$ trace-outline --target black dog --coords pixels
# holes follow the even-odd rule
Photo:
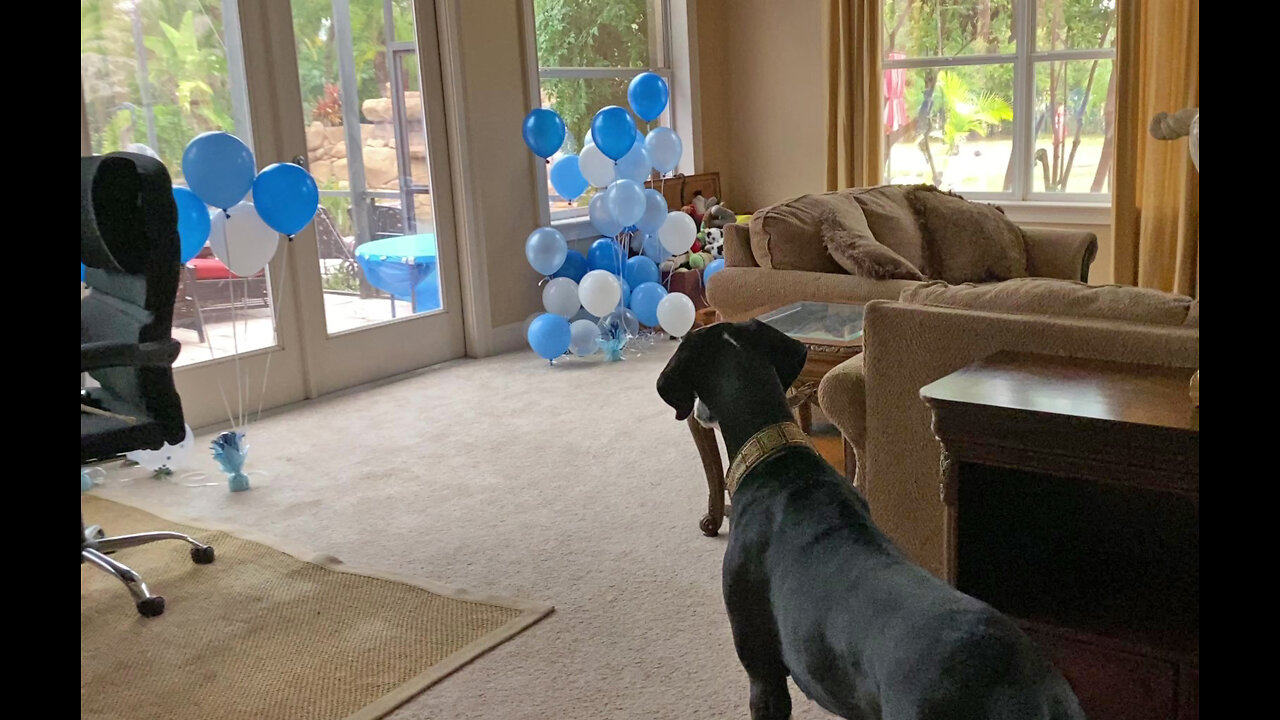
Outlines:
[[[800,374],[807,356],[803,344],[758,321],[736,324],[720,323],[687,335],[658,379],[657,390],[682,421],[692,413],[704,424],[718,423],[733,461],[727,482],[732,498],[733,522],[723,563],[723,591],[736,649],[750,680],[750,707],[753,720],[788,719],[792,708],[786,680],[789,674],[804,693],[827,710],[845,718],[897,720],[1073,720],[1085,717],[1068,683],[1012,621],[985,604],[958,591],[911,562],[872,524],[866,499],[808,445],[793,423],[784,392]]]

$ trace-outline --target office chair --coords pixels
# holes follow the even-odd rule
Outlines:
[[[157,450],[165,443],[178,444],[185,436],[183,411],[171,369],[181,347],[170,335],[178,281],[180,245],[170,176],[162,163],[145,155],[122,152],[82,158],[82,259],[90,292],[82,298],[81,341],[82,374],[87,372],[100,386],[82,389],[81,440],[81,465],[139,449]],[[82,510],[81,563],[88,562],[118,578],[130,592],[141,615],[151,617],[164,613],[164,599],[151,591],[136,572],[109,556],[115,551],[161,540],[180,540],[189,544],[192,560],[200,565],[214,562],[213,548],[177,532],[148,532],[107,538],[98,526],[85,527]]]

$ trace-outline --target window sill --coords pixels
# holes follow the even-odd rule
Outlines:
[[[591,225],[589,217],[584,212],[583,214],[555,219],[551,222],[552,227],[562,233],[567,241],[571,243],[587,239],[593,239],[599,236],[599,232]]]
[[[1006,216],[1015,223],[1033,225],[1038,223],[1082,225],[1111,225],[1111,203],[1075,203],[1036,201],[1022,201],[1020,202],[994,202],[1004,209]]]

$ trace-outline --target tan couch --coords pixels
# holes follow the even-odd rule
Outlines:
[[[821,213],[827,210],[863,216],[876,239],[921,269],[924,252],[920,227],[900,187],[890,185],[800,196],[756,212],[750,223],[725,226],[724,251],[726,266],[707,287],[708,300],[727,321],[745,320],[762,309],[803,301],[862,303],[874,299],[896,299],[904,289],[920,284],[910,280],[877,280],[850,275],[828,254],[819,231]],[[1086,281],[1098,247],[1095,234],[1085,232],[1023,228],[1028,275]]]
[[[858,459],[858,481],[870,504],[876,522],[917,562],[941,577],[944,566],[944,507],[940,499],[940,446],[931,430],[931,413],[919,396],[919,388],[994,352],[1008,350],[1185,367],[1198,367],[1198,302],[1186,297],[1119,286],[1091,287],[1076,283],[1029,278],[988,285],[947,286],[938,282],[904,292],[904,301],[875,301],[866,304],[864,353],[834,368],[819,387],[819,401],[826,415],[837,425],[854,448]]]

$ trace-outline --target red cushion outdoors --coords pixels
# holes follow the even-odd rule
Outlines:
[[[196,280],[207,280],[228,279],[238,277],[223,263],[215,257],[204,258],[198,257],[191,260],[186,264],[195,270]],[[261,270],[253,276],[262,275]]]

